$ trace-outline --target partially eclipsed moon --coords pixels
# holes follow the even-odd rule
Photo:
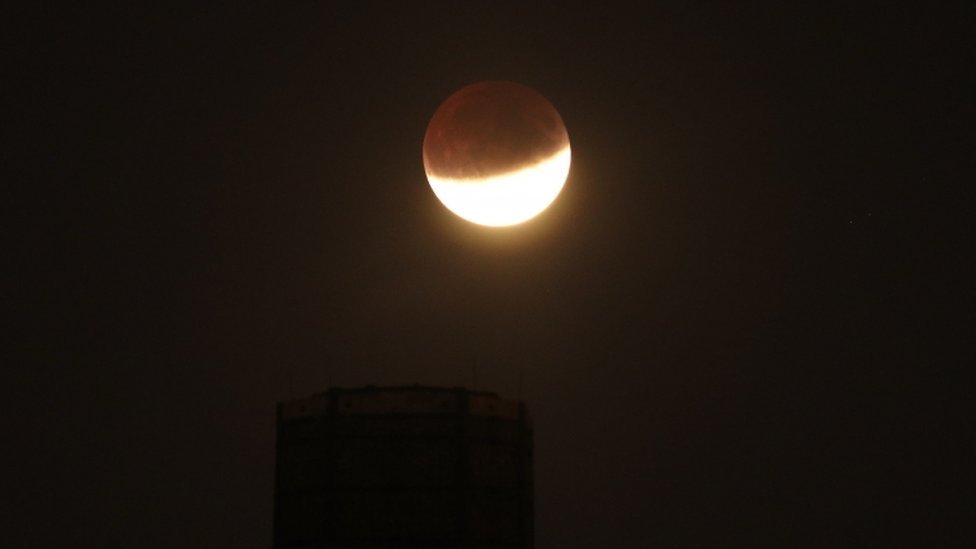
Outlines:
[[[557,111],[546,99],[532,89],[512,82],[490,81],[470,85],[453,94],[436,111],[427,129],[423,146],[424,165],[428,180],[435,194],[448,209],[468,221],[487,226],[506,226],[521,223],[537,215],[553,202],[565,184],[571,161],[569,139],[564,125]]]

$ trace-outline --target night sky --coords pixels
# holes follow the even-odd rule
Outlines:
[[[341,9],[330,3],[294,2],[258,9],[178,11],[168,6],[93,12],[86,5],[13,14],[3,48],[14,62],[5,71],[5,198],[6,274],[7,350],[15,353],[0,369],[4,398],[0,541],[2,547],[268,548],[271,544],[276,402],[340,386],[415,384],[472,387],[527,401],[535,426],[537,548],[973,546],[971,389],[962,376],[975,362],[972,278],[962,272],[973,241],[963,226],[963,162],[973,151],[974,92],[963,83],[974,67],[971,16],[888,4],[800,8],[674,5],[631,11],[603,7],[404,2]],[[490,78],[516,81],[538,90],[559,110],[572,140],[573,164],[564,192],[542,216],[512,229],[486,229],[458,219],[439,203],[426,182],[420,149],[427,123],[440,103],[462,86]]]

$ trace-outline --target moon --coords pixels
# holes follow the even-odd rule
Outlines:
[[[423,144],[423,161],[429,184],[440,201],[455,214],[473,223],[494,227],[515,225],[531,219],[547,208],[557,197],[565,184],[571,164],[571,150],[567,131],[559,114],[549,101],[533,89],[517,83],[505,81],[487,81],[469,85],[452,94],[435,112],[427,128]]]

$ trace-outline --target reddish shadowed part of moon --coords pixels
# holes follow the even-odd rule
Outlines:
[[[428,126],[423,145],[423,157],[426,174],[435,194],[452,212],[474,223],[491,226],[513,225],[530,219],[546,208],[561,191],[569,171],[570,149],[568,135],[560,115],[546,99],[531,88],[508,81],[488,81],[469,85],[449,97],[436,111]]]

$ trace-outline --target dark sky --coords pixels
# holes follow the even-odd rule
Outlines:
[[[520,388],[535,420],[537,548],[952,546],[973,533],[972,432],[963,373],[974,361],[972,283],[961,267],[973,244],[963,225],[963,161],[972,151],[971,18],[930,8],[823,6],[813,9],[672,4],[628,12],[602,6],[537,8],[490,3],[402,3],[339,9],[330,3],[296,2],[265,8],[178,12],[167,5],[92,13],[86,5],[11,15],[3,49],[14,58],[4,77],[9,144],[4,179],[6,236],[15,242],[3,269],[14,274],[3,305],[16,324],[5,337],[17,358],[2,365],[4,484],[0,489],[0,547],[269,548],[271,536],[276,401],[339,386],[410,384],[473,386],[514,399]],[[426,125],[438,105],[461,86],[488,78],[518,81],[543,93],[563,115],[574,151],[567,188],[545,214],[515,229],[491,230],[465,223],[441,207],[426,183],[420,149]]]

